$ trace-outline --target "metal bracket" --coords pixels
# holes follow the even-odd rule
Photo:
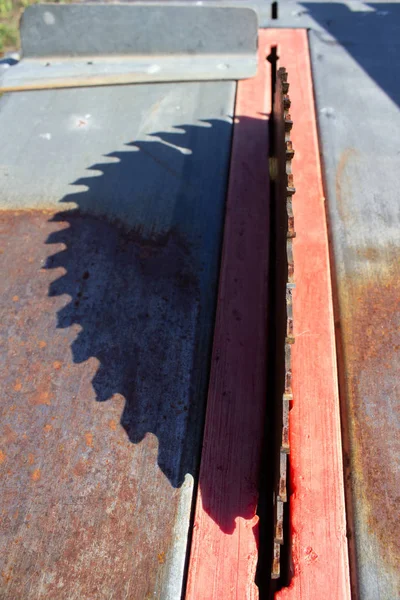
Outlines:
[[[11,91],[145,82],[240,79],[254,76],[257,68],[257,43],[258,25],[257,14],[252,8],[215,3],[210,6],[202,3],[174,2],[148,2],[128,4],[44,4],[31,6],[24,12],[21,22],[22,61],[2,74],[0,81],[0,91]]]

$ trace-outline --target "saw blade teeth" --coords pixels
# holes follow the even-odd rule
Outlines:
[[[288,114],[285,118],[285,122],[284,120],[285,126],[285,130],[286,132],[290,132],[293,126],[293,121],[291,120],[291,116]]]
[[[284,543],[283,525],[284,511],[284,504],[278,499],[276,508],[277,514],[277,518],[275,530],[274,535],[274,541],[281,545]]]
[[[278,579],[280,576],[280,553],[281,547],[280,543],[274,543],[273,556],[272,568],[271,575],[272,579]]]
[[[284,82],[287,82],[288,76],[288,74],[285,67],[280,67],[278,70],[278,75],[280,79]]]
[[[286,161],[290,162],[293,159],[294,155],[294,151],[291,140],[290,139],[286,141]]]
[[[285,67],[280,67],[278,71],[278,75],[279,75],[282,81],[287,82],[288,76],[288,74]]]
[[[296,190],[294,187],[287,187],[287,191],[286,189],[288,195],[290,195],[290,196],[295,194]]]
[[[294,343],[293,320],[293,312],[292,293],[293,291],[291,287],[287,286],[286,291],[286,295],[287,317],[287,333],[286,333],[288,340],[292,340],[287,343]]]
[[[287,152],[290,151],[294,154],[294,151],[292,142],[289,138],[289,140],[287,140],[286,145],[286,150]]]
[[[283,422],[282,433],[281,448],[281,452],[286,453],[284,454],[289,454],[290,450],[289,437],[289,417],[290,403],[289,396],[283,395]]]
[[[292,209],[288,210],[288,226],[287,237],[291,239],[292,239],[296,237],[296,233],[294,227],[294,218],[293,214]],[[287,200],[288,204],[290,202],[291,204],[291,200],[292,196],[288,196]]]
[[[288,342],[285,345],[285,393],[292,393],[292,381],[291,360],[291,346],[293,342],[286,341]]]
[[[293,249],[293,245],[292,241],[293,237],[288,237],[287,242],[286,248],[287,248],[288,270],[288,283],[294,283],[294,270]]]
[[[278,462],[274,490],[274,535],[273,558],[271,577],[277,580],[280,576],[281,546],[284,542],[284,518],[285,508],[288,498],[287,482],[288,456],[290,452],[290,409],[293,401],[292,386],[292,346],[294,342],[293,306],[294,272],[293,239],[296,235],[293,211],[292,197],[295,193],[294,178],[292,172],[292,161],[295,153],[290,136],[293,124],[289,110],[291,106],[291,101],[288,95],[289,88],[288,75],[284,68],[278,68],[274,104],[274,117],[276,125],[276,136],[277,153],[275,157],[276,164],[277,182],[283,173],[286,179],[284,187],[279,188],[279,194],[284,193],[286,197],[277,196],[276,202],[286,202],[286,248],[287,274],[285,307],[286,311],[286,332],[284,348],[284,393],[280,400],[281,404],[277,411],[281,410],[278,420],[281,424],[281,433],[277,432],[279,445],[276,450],[280,455],[275,457]]]
[[[278,497],[278,501],[287,502],[287,490],[286,486],[287,474],[287,454],[282,452],[281,451],[280,458],[280,475],[279,480]]]

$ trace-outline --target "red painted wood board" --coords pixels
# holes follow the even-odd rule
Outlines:
[[[268,139],[268,119],[271,97],[269,64],[261,52],[258,77],[238,83],[234,129],[219,290],[205,428],[186,597],[190,600],[230,599],[253,600],[258,599],[258,589],[254,582],[257,563],[258,529],[257,505],[259,472],[266,399],[266,341],[267,289],[269,210]]]
[[[294,256],[296,288],[293,301],[295,336],[292,358],[293,388],[293,407],[290,413],[290,510],[294,574],[290,586],[275,594],[275,600],[350,600],[350,590],[343,476],[340,418],[332,295],[324,195],[321,170],[308,43],[306,30],[265,30],[260,34],[260,45],[265,55],[271,46],[277,46],[279,65],[287,68],[293,125],[291,133],[295,154],[292,166],[296,191],[293,202],[294,217],[297,236],[294,241]]]
[[[276,594],[276,600],[318,600],[327,596],[332,600],[350,600],[350,591],[343,480],[339,404],[328,243],[324,199],[307,37],[304,30],[269,30],[260,32],[260,71],[255,79],[238,83],[236,115],[253,117],[269,111],[270,84],[265,57],[269,55],[272,46],[278,46],[279,63],[289,71],[291,112],[294,123],[292,138],[296,153],[293,168],[297,192],[293,202],[297,237],[294,244],[296,289],[294,307],[296,341],[292,361],[294,401],[290,416],[291,529],[293,548],[294,574],[291,585]],[[204,442],[188,579],[187,598],[194,600],[257,598],[258,592],[254,580],[257,557],[257,482],[263,413],[261,391],[265,385],[263,368],[250,370],[247,361],[240,362],[239,336],[233,318],[233,301],[244,306],[249,299],[247,287],[251,278],[251,248],[244,256],[238,243],[241,237],[250,240],[258,230],[257,224],[246,220],[244,229],[238,226],[238,219],[246,214],[244,198],[266,197],[268,188],[267,173],[264,182],[253,176],[266,161],[268,144],[258,150],[257,160],[251,160],[253,140],[236,125],[234,135],[219,297]],[[247,501],[248,512],[234,510],[236,525],[235,530],[220,528],[209,516],[211,505],[222,513],[234,507],[245,506]],[[244,313],[252,323],[251,314],[259,319],[260,306],[253,286],[249,312]],[[256,335],[260,351],[258,358],[265,360],[265,347]],[[224,400],[224,387],[234,392],[228,405]],[[268,241],[265,237],[264,254],[268,255]],[[265,185],[264,193],[256,182]]]

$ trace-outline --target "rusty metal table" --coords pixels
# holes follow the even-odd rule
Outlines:
[[[31,92],[3,96],[0,102],[0,126],[3,142],[0,148],[0,270],[1,376],[3,397],[1,409],[1,550],[2,598],[46,599],[161,598],[176,600],[181,594],[192,501],[203,423],[232,127],[231,120],[236,85],[231,82],[144,85]]]

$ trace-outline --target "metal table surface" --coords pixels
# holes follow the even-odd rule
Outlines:
[[[20,93],[0,99],[0,128],[3,142],[0,147],[0,210],[1,231],[0,278],[1,375],[2,387],[0,464],[1,474],[1,598],[47,599],[158,598],[177,600],[181,593],[204,414],[232,128],[231,120],[236,86],[233,82],[139,85]]]
[[[328,204],[338,296],[339,356],[341,364],[347,445],[345,462],[353,513],[358,593],[363,600],[393,600],[400,597],[400,532],[398,514],[400,475],[400,400],[398,382],[400,363],[400,266],[398,255],[400,224],[398,184],[400,117],[399,111],[400,81],[393,71],[400,58],[400,5],[370,5],[374,12],[354,13],[342,5],[331,12],[332,22],[328,30],[337,42],[329,45],[314,32],[310,34],[328,199]],[[323,7],[317,5],[309,10],[318,19],[322,19]]]

